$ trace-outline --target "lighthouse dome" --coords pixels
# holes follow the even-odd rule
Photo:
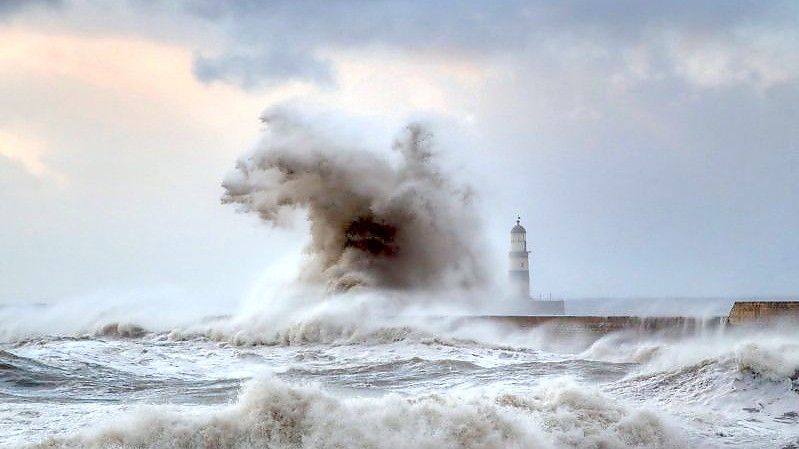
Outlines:
[[[526,229],[522,226],[520,224],[520,219],[517,219],[516,224],[512,229],[511,232],[513,234],[518,233],[522,233],[522,234],[526,233]]]

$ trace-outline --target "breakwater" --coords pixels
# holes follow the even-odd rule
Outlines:
[[[727,317],[698,318],[694,317],[648,317],[626,316],[576,316],[554,315],[550,316],[538,315],[536,316],[478,316],[461,318],[464,322],[475,321],[489,322],[515,328],[531,328],[544,326],[557,333],[580,333],[605,334],[624,330],[645,333],[661,332],[674,333],[697,333],[717,329],[726,325]]]
[[[489,322],[515,328],[531,328],[544,326],[560,334],[587,333],[601,335],[619,331],[626,331],[646,333],[694,334],[711,331],[722,330],[727,327],[762,326],[784,321],[799,321],[799,301],[739,301],[734,304],[728,316],[699,317],[681,316],[656,316],[652,317],[634,316],[590,316],[568,315],[491,315],[463,317],[459,319],[462,323],[477,322]]]
[[[745,302],[736,302],[733,306],[728,317],[729,323],[734,325],[757,324],[767,324],[772,322],[787,321],[795,321],[799,320],[799,301],[747,301]]]

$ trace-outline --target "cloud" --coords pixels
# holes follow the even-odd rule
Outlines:
[[[598,67],[616,66],[617,71],[640,70],[641,66],[633,66],[623,56],[634,50],[647,55],[650,73],[673,77],[700,88],[746,83],[759,87],[767,87],[796,77],[799,69],[793,61],[785,63],[776,56],[799,52],[797,24],[799,7],[793,2],[732,1],[723,3],[703,1],[687,3],[661,2],[569,2],[503,1],[486,7],[485,3],[476,1],[440,2],[423,4],[396,1],[354,2],[333,1],[272,2],[192,2],[184,5],[186,10],[220,26],[226,32],[227,42],[213,51],[200,51],[195,61],[195,72],[199,79],[208,82],[217,80],[234,83],[246,88],[288,80],[328,83],[336,80],[336,68],[325,55],[331,51],[374,48],[416,54],[420,53],[452,58],[535,60],[539,54],[559,55],[562,63],[581,58],[594,59]],[[605,56],[597,59],[597,50]]]
[[[690,42],[681,42],[674,46],[672,55],[675,73],[693,85],[708,88],[720,88],[743,84],[750,85],[762,90],[774,86],[796,80],[799,76],[799,39],[792,42],[774,38],[779,36],[768,32],[765,36],[732,37],[730,41],[717,40],[694,43]],[[783,36],[797,38],[797,33],[785,32]]]
[[[220,80],[239,85],[244,88],[250,88],[265,84],[270,85],[279,84],[288,79],[299,79],[327,85],[333,80],[332,68],[329,62],[317,59],[302,52],[295,52],[274,48],[257,48],[254,54],[236,53],[229,52],[214,56],[197,55],[194,62],[194,72],[198,79],[205,82]]]
[[[61,0],[2,0],[0,3],[0,19],[20,12],[26,8],[36,7],[37,6],[58,7],[62,4]]]
[[[266,95],[252,96],[232,85],[203,85],[191,73],[192,49],[172,41],[117,31],[130,23],[127,19],[102,23],[115,31],[88,30],[84,19],[92,15],[96,2],[69,5],[55,20],[48,15],[43,26],[36,17],[23,16],[11,26],[0,28],[0,129],[14,145],[1,145],[13,158],[0,154],[0,203],[4,207],[0,224],[0,279],[0,304],[19,301],[52,301],[105,287],[122,290],[164,285],[185,288],[193,300],[223,303],[237,302],[269,255],[284,252],[295,242],[271,238],[270,234],[219,205],[219,181],[232,160],[259,133],[258,115],[266,103],[291,94],[291,90],[276,89]],[[59,189],[50,174],[67,176],[69,188]]]
[[[45,148],[44,143],[38,140],[24,136],[0,130],[0,156],[4,157],[12,161],[19,163],[28,174],[38,179],[52,181],[61,187],[65,186],[67,182],[67,178],[62,174],[54,170],[42,161]]]

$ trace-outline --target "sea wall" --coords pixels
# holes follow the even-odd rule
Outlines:
[[[725,325],[728,317],[697,318],[693,317],[647,317],[625,316],[538,316],[485,316],[465,317],[461,320],[472,321],[486,321],[517,328],[531,328],[541,326],[545,326],[556,333],[568,334],[573,333],[588,333],[601,335],[622,330],[645,333],[661,332],[670,333],[697,333],[717,329]]]
[[[734,303],[729,315],[729,323],[734,325],[749,324],[760,324],[778,321],[793,320],[799,319],[799,301],[739,301]]]
[[[799,322],[799,301],[739,301],[734,304],[728,316],[717,316],[708,318],[677,316],[642,317],[638,316],[579,316],[557,315],[511,315],[469,316],[460,318],[460,322],[489,322],[516,328],[529,328],[544,326],[555,333],[562,335],[586,334],[601,335],[623,330],[629,332],[679,334],[697,334],[724,328],[728,326],[760,326],[773,324],[779,322]]]

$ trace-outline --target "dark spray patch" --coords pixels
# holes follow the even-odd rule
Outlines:
[[[366,217],[359,217],[352,222],[350,224],[345,231],[345,247],[352,247],[376,256],[395,256],[398,252],[398,248],[395,241],[397,230],[395,226],[387,224],[376,222],[374,217],[368,216]]]

